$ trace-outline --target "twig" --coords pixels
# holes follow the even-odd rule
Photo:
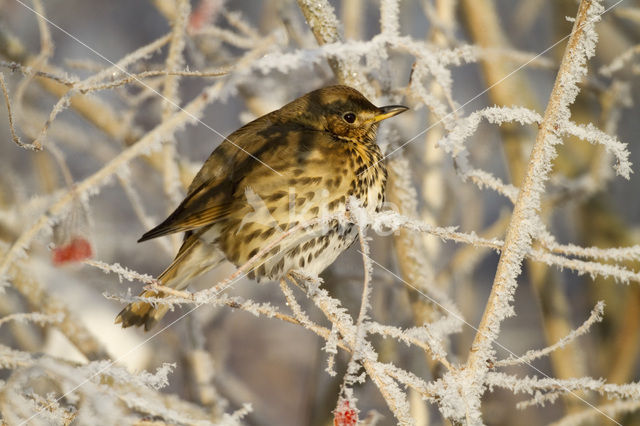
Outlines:
[[[494,363],[494,367],[501,367],[519,364],[530,363],[536,359],[546,356],[556,350],[565,346],[577,338],[587,333],[594,323],[602,321],[604,308],[604,302],[600,301],[592,311],[590,317],[578,328],[572,331],[554,344],[545,348],[538,350],[531,350],[522,356],[516,356],[512,355],[507,359],[498,361]]]
[[[115,139],[130,142],[139,138],[136,130],[130,129],[120,115],[113,110],[110,106],[96,98],[80,96],[73,96],[71,100],[71,107],[82,116],[106,134]],[[51,65],[46,65],[33,72],[33,67],[28,67],[24,69],[35,73],[39,84],[46,90],[56,96],[63,96],[68,90],[67,85],[50,76],[65,74]],[[26,53],[24,48],[20,42],[9,34],[2,28],[0,28],[0,41],[11,39],[13,44],[0,42],[0,54],[4,55],[9,60],[24,64],[35,64],[35,58]],[[48,75],[40,75],[44,72]]]
[[[613,417],[620,416],[626,413],[631,413],[637,411],[640,407],[640,401],[636,400],[624,400],[600,405],[596,407],[596,410],[592,409],[586,409],[582,411],[570,414],[555,422],[550,424],[550,426],[576,426],[586,424],[592,424],[595,417],[600,415],[600,413],[605,413],[609,416]]]
[[[229,74],[233,68],[231,67],[222,67],[218,69],[205,71],[192,71],[182,70],[184,71],[152,70],[145,71],[138,73],[132,73],[124,77],[117,80],[93,84],[89,86],[84,86],[78,91],[82,94],[86,94],[97,91],[106,90],[119,87],[128,84],[140,84],[140,81],[147,78],[162,76],[202,77],[200,78],[211,77],[219,77]],[[69,83],[69,87],[74,88],[77,84],[75,83]]]
[[[31,67],[16,62],[0,60],[0,67],[4,67],[8,69],[13,72],[19,71],[25,76],[31,76],[43,78],[51,80],[68,87],[71,87],[79,81],[77,79],[71,78],[53,73],[40,70],[35,70]]]
[[[582,0],[577,15],[543,119],[532,152],[508,229],[491,292],[474,340],[466,366],[472,373],[474,382],[470,394],[478,398],[487,366],[486,362],[495,356],[491,346],[499,334],[501,321],[514,313],[511,303],[517,285],[516,278],[520,272],[520,266],[532,241],[531,219],[539,208],[541,194],[550,169],[550,163],[555,154],[554,146],[562,141],[556,136],[556,130],[562,120],[566,120],[570,117],[569,106],[573,101],[578,91],[576,84],[578,79],[584,72],[584,65],[588,57],[592,55],[595,42],[593,26],[599,17],[598,12],[603,10],[598,2]]]
[[[330,330],[320,326],[311,320],[304,312],[298,303],[293,293],[284,279],[280,279],[280,286],[288,305],[293,313],[297,324],[301,325],[328,340],[330,334]]]
[[[48,314],[43,314],[39,312],[31,312],[27,313],[16,313],[0,317],[0,325],[11,321],[24,322],[32,322],[40,324],[56,323],[61,321],[64,317],[60,314],[56,315]]]
[[[23,147],[27,147],[22,142],[20,138],[17,134],[14,125],[12,110],[7,87],[6,86],[4,76],[0,71],[0,85],[2,89],[7,109],[8,113],[8,119],[10,131],[13,140],[18,146]]]
[[[342,41],[338,29],[339,24],[333,8],[327,0],[296,0],[319,45],[329,44]],[[331,57],[327,59],[339,82],[345,84],[349,84],[357,88],[366,95],[371,95],[371,90],[360,72],[350,65],[335,58]]]
[[[369,342],[362,342],[366,347],[366,356],[360,360],[367,373],[378,387],[388,406],[393,413],[400,424],[405,425],[412,425],[413,421],[410,416],[410,411],[406,400],[401,399],[401,392],[397,391],[397,386],[395,382],[382,371],[376,367],[375,361],[370,355],[375,353]],[[354,339],[356,328],[350,316],[343,312],[336,300],[329,297],[325,290],[319,289],[309,296],[325,315],[338,329],[353,352],[356,342]],[[289,279],[293,282],[298,282],[294,276],[289,275]]]
[[[367,341],[365,340],[367,333],[364,323],[370,303],[371,292],[370,287],[372,265],[369,256],[369,247],[366,241],[365,229],[362,223],[356,219],[358,230],[358,238],[360,245],[364,271],[363,286],[360,310],[356,321],[354,341],[352,344],[353,351],[347,367],[347,371],[344,375],[340,389],[340,396],[338,399],[338,405],[342,400],[353,401],[353,391],[352,387],[358,382],[359,361],[366,356],[361,352],[366,345]],[[354,205],[357,210],[350,210],[350,217],[354,218],[358,218],[360,212],[366,214],[364,209]]]

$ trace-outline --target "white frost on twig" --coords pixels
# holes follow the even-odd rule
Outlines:
[[[507,359],[498,361],[493,364],[497,367],[520,364],[528,364],[537,359],[548,355],[552,352],[565,346],[584,334],[588,333],[592,325],[603,320],[604,308],[604,301],[599,301],[592,311],[589,317],[581,326],[574,330],[554,344],[543,349],[537,350],[531,350],[521,356],[512,355]]]

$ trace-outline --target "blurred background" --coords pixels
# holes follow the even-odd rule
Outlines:
[[[103,294],[138,293],[142,287],[70,258],[58,249],[86,241],[94,259],[155,276],[171,262],[178,240],[168,238],[137,244],[136,240],[173,210],[191,177],[223,138],[243,124],[307,92],[336,82],[326,59],[285,69],[251,69],[202,113],[203,124],[185,126],[159,151],[132,161],[91,196],[73,199],[50,232],[39,233],[20,262],[23,285],[9,285],[0,301],[0,315],[53,309],[45,301],[54,299],[110,358],[132,371],[154,370],[167,362],[177,364],[164,391],[203,408],[214,417],[250,402],[254,411],[242,420],[247,425],[331,425],[340,385],[349,357],[339,352],[335,378],[326,373],[325,341],[302,327],[227,307],[203,306],[156,336],[112,324],[123,305]],[[405,0],[400,2],[400,34],[425,44],[425,56],[470,45],[480,48],[474,57],[450,66],[452,92],[444,94],[435,77],[425,76],[423,84],[439,99],[451,98],[460,117],[490,105],[523,106],[544,112],[566,41],[553,45],[569,34],[578,3],[572,0]],[[36,77],[29,79],[8,64],[14,62],[68,77],[87,78],[138,49],[171,32],[177,9],[174,0],[44,1],[41,6],[50,24],[51,50],[42,55],[42,32],[31,2],[0,0],[0,57],[18,134],[28,144],[40,133],[51,110],[66,88]],[[167,118],[160,97],[135,83],[88,94],[88,113],[76,102],[59,114],[47,129],[42,151],[25,150],[12,142],[6,106],[0,109],[0,239],[3,253],[44,215],[51,204]],[[589,376],[617,383],[638,381],[640,283],[623,284],[526,260],[515,298],[516,316],[505,322],[499,342],[517,355],[552,344],[581,324],[599,299],[606,302],[605,319],[575,343],[532,364],[556,379]],[[406,165],[415,195],[415,210],[402,212],[438,226],[456,226],[462,231],[504,239],[512,205],[504,196],[461,179],[452,160],[435,144],[446,132],[434,114],[410,88],[415,57],[399,49],[390,52],[385,69],[363,64],[377,104],[388,98],[411,107],[380,142],[387,151],[421,134],[389,159]],[[628,181],[614,177],[603,148],[567,138],[560,147],[540,216],[559,242],[601,247],[633,246],[639,243],[640,200],[636,175]],[[253,50],[260,57],[290,52],[294,61],[318,46],[295,0],[193,1],[180,69],[207,70],[230,66]],[[603,2],[609,10],[598,25],[599,43],[571,115],[574,122],[592,124],[628,143],[632,163],[640,164],[637,55],[640,38],[640,4],[635,0]],[[411,267],[428,271],[429,284],[448,294],[468,322],[476,327],[484,310],[499,256],[490,250],[443,241],[427,234],[421,235],[412,257],[399,236],[372,235],[372,258],[406,280]],[[510,124],[499,127],[484,123],[467,143],[472,165],[519,186],[537,128]],[[378,322],[405,328],[419,325],[434,316],[416,292],[382,268],[374,268],[371,316]],[[484,395],[484,422],[494,425],[543,425],[588,408],[574,396],[561,396],[555,403],[516,410],[516,404],[531,397],[497,389]],[[72,324],[62,331],[57,326],[12,322],[0,327],[0,343],[21,351],[46,354],[84,364],[90,356],[73,341]],[[359,309],[363,275],[362,258],[352,246],[323,276],[327,290],[355,316]],[[368,40],[380,33],[380,1],[332,1],[345,40]],[[373,336],[380,357],[431,381],[442,373],[420,349]],[[232,295],[287,308],[277,283],[256,284],[245,278],[227,290]],[[383,416],[378,424],[396,423],[376,386],[369,381],[356,388],[361,420],[375,410]],[[175,100],[183,107],[218,77],[180,77]],[[449,337],[449,361],[463,364],[476,331],[467,326]],[[165,69],[168,44],[130,65],[131,72]],[[435,406],[410,398],[418,424],[446,424]],[[193,282],[192,290],[205,289],[234,272],[229,264]],[[164,157],[174,162],[180,186],[167,191]],[[323,315],[298,291],[298,300],[313,319],[326,325]],[[616,417],[624,425],[640,424],[640,414]],[[166,325],[193,307],[185,306],[166,315]],[[608,401],[595,394],[579,394],[594,406]],[[520,376],[539,374],[525,366],[506,370]],[[162,92],[163,75],[144,80]],[[18,372],[6,365],[0,379],[10,381]],[[154,420],[132,410],[132,422]],[[612,61],[627,52],[619,68],[612,67]],[[622,265],[638,271],[637,261]],[[593,424],[612,424],[597,416]],[[3,411],[12,405],[5,393]]]

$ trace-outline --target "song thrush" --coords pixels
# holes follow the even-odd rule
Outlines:
[[[406,111],[407,107],[396,105],[376,107],[354,88],[338,85],[315,90],[270,113],[250,122],[233,133],[214,150],[188,188],[188,195],[166,220],[142,236],[141,241],[177,232],[185,232],[184,241],[173,262],[157,279],[161,284],[178,289],[184,289],[191,279],[209,270],[226,259],[238,266],[246,262],[284,231],[322,215],[345,211],[350,197],[355,196],[364,207],[372,211],[378,210],[383,202],[387,174],[376,139],[376,132],[380,121]],[[335,219],[321,230],[320,225],[304,228],[284,239],[265,254],[251,270],[255,278],[278,279],[294,269],[312,275],[319,274],[355,240],[358,231],[351,226],[343,226]],[[144,324],[146,331],[167,312],[167,306],[135,302],[128,305],[115,319],[125,327]],[[154,292],[148,291],[141,294],[152,297]]]

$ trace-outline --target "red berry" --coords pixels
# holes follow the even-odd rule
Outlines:
[[[67,244],[62,246],[56,247],[53,251],[52,261],[54,265],[59,266],[66,263],[82,261],[83,260],[92,257],[92,247],[87,239],[80,237],[75,237]]]
[[[355,426],[358,421],[358,415],[355,409],[350,407],[349,401],[345,400],[341,400],[338,402],[338,406],[334,412],[334,426]]]
[[[189,17],[189,21],[188,28],[190,32],[194,32],[199,30],[212,20],[214,14],[216,10],[216,4],[210,0],[201,0],[197,7],[192,12]]]

